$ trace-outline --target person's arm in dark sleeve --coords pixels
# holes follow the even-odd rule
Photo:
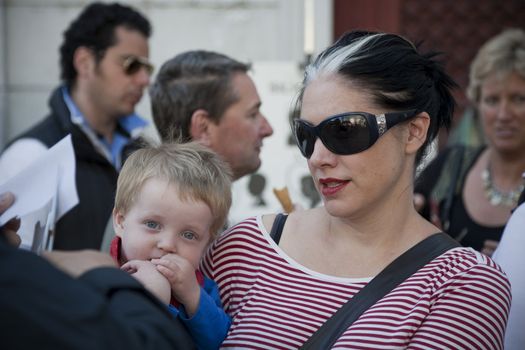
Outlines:
[[[123,321],[125,330],[135,334],[129,340],[130,344],[126,345],[127,349],[195,349],[194,345],[190,335],[182,323],[170,314],[165,305],[144,288],[138,281],[126,274],[112,268],[101,268],[87,272],[78,279],[84,281],[89,285],[95,288],[105,295],[110,313]]]
[[[173,319],[164,305],[157,300],[129,275],[115,268],[108,267],[91,270],[75,279],[59,270],[35,254],[10,247],[0,239],[0,327],[2,334],[2,348],[11,349],[123,349],[127,350],[140,349],[187,349],[194,348],[189,335],[180,321]]]

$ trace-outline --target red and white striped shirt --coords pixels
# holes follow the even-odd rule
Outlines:
[[[489,258],[469,248],[455,248],[433,260],[405,281],[364,313],[337,341],[333,348],[370,349],[501,349],[511,298],[508,280],[498,265]],[[321,274],[303,267],[289,257],[275,244],[262,224],[260,217],[245,220],[220,237],[212,246],[203,260],[202,267],[204,273],[217,282],[225,309],[233,318],[232,325],[222,348],[269,349],[297,349],[342,305],[372,279],[341,278]]]

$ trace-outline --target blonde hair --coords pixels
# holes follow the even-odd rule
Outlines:
[[[469,81],[469,85],[467,89],[467,95],[471,101],[475,103],[479,102],[481,91],[481,86],[486,77],[494,73],[506,73],[515,72],[525,79],[525,31],[521,29],[508,29],[493,37],[480,48],[470,67]]]
[[[142,187],[147,180],[153,178],[164,180],[176,185],[182,200],[188,200],[201,201],[207,204],[211,211],[214,219],[210,229],[212,237],[216,236],[219,230],[224,226],[231,204],[231,172],[228,166],[213,152],[204,146],[194,142],[188,143],[165,143],[158,146],[149,146],[136,151],[125,161],[118,178],[115,202],[115,210],[126,213],[134,203]]]

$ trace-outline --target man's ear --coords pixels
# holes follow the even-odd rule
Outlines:
[[[189,132],[192,140],[197,141],[208,147],[209,147],[211,143],[210,134],[210,125],[212,122],[207,111],[203,109],[198,109],[192,113],[189,129]]]
[[[73,64],[76,71],[78,77],[87,77],[93,70],[96,64],[94,55],[93,51],[83,46],[79,46],[75,51],[73,57]]]
[[[424,143],[427,137],[428,130],[430,125],[430,118],[427,112],[421,112],[415,117],[411,119],[408,123],[408,130],[406,146],[406,153],[411,154],[416,153],[421,147]]]
[[[114,208],[112,214],[113,224],[113,228],[117,236],[122,237],[124,229],[123,224],[124,219],[124,215],[118,211]]]

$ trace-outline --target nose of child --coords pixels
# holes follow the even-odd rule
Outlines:
[[[159,248],[168,253],[176,253],[177,249],[176,248],[176,238],[174,237],[164,237],[159,241],[158,246]]]

